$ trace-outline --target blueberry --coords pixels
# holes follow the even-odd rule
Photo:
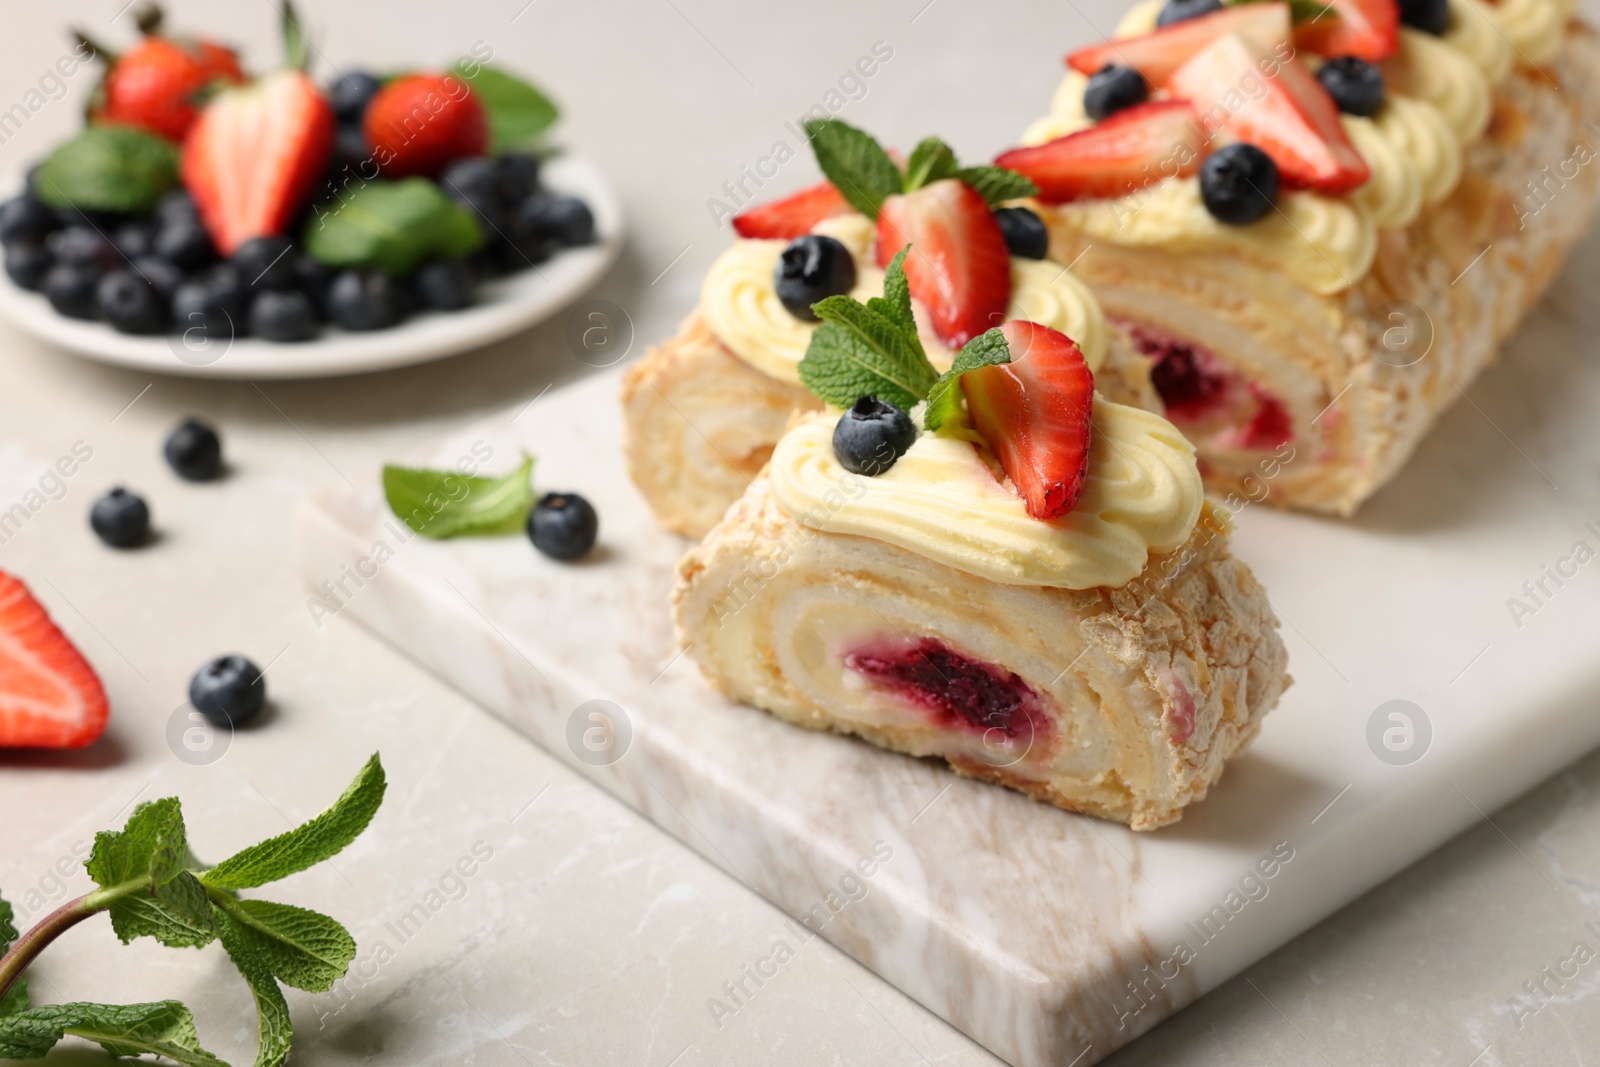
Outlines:
[[[812,234],[794,239],[782,252],[775,274],[776,293],[787,310],[799,320],[811,322],[818,321],[810,306],[828,296],[848,293],[854,288],[857,278],[856,264],[849,250],[835,238]]]
[[[1168,0],[1157,15],[1157,26],[1162,27],[1220,10],[1223,5],[1221,0]]]
[[[97,536],[107,545],[117,548],[137,547],[146,541],[149,532],[150,520],[149,509],[142,498],[121,487],[115,487],[94,503],[90,513],[90,524]]]
[[[295,288],[296,278],[293,241],[285,236],[262,236],[245,241],[236,251],[230,261],[247,289],[283,291]]]
[[[169,261],[153,255],[145,255],[132,260],[132,269],[152,287],[165,306],[169,306],[176,291],[183,281],[183,273]]]
[[[548,493],[539,500],[530,513],[527,524],[528,535],[536,548],[546,555],[559,560],[577,559],[587,553],[594,545],[598,530],[598,516],[587,500],[575,493]]]
[[[265,340],[283,343],[297,343],[314,339],[320,331],[319,318],[312,299],[300,290],[278,291],[267,290],[256,294],[250,305],[248,324],[250,333]]]
[[[367,71],[351,70],[336,78],[329,88],[330,103],[340,124],[360,124],[369,103],[381,88],[381,80]]]
[[[329,167],[329,182],[324,182],[318,193],[337,195],[345,181],[362,178],[364,168],[370,172],[365,176],[370,178],[373,164],[368,164],[372,156],[372,149],[362,129],[358,126],[341,126],[338,131]]]
[[[222,444],[214,428],[206,422],[191,417],[186,419],[171,432],[163,446],[163,454],[168,464],[179,476],[188,481],[205,481],[215,479],[222,472]]]
[[[16,285],[26,290],[38,290],[43,283],[45,276],[53,264],[53,258],[45,248],[36,243],[18,240],[5,246],[5,267],[7,274]]]
[[[594,219],[586,203],[578,198],[569,196],[553,197],[536,194],[523,202],[519,215],[531,227],[538,230],[562,246],[575,247],[591,243],[594,238]]]
[[[122,219],[117,213],[94,209],[81,208],[71,205],[53,210],[63,227],[83,227],[104,232],[114,229]]]
[[[209,276],[181,283],[172,297],[171,319],[175,328],[197,344],[204,340],[226,343],[245,332],[242,301],[237,293]]]
[[[45,273],[40,288],[58,314],[72,318],[91,319],[97,317],[96,288],[101,274],[99,270],[90,267],[61,263],[57,263]]]
[[[123,223],[114,233],[113,242],[124,259],[131,260],[148,254],[152,251],[155,231],[154,225],[147,220],[138,220]]]
[[[96,304],[101,318],[121,333],[148,334],[162,331],[165,325],[165,309],[155,289],[150,283],[130,269],[115,269],[100,277],[96,290]]]
[[[1205,161],[1200,171],[1200,187],[1204,204],[1210,213],[1221,222],[1233,225],[1243,225],[1255,222],[1272,210],[1280,185],[1279,169],[1270,156],[1254,145],[1238,143],[1222,147]]]
[[[473,301],[475,280],[472,272],[465,263],[459,260],[441,260],[426,264],[415,274],[414,285],[425,306],[441,310],[457,310],[469,306]]]
[[[158,225],[152,251],[187,271],[199,269],[212,261],[216,256],[216,251],[209,236],[197,217],[189,218],[176,216]]]
[[[1046,258],[1049,242],[1049,233],[1039,216],[1030,209],[1023,207],[1002,207],[993,212],[1011,254],[1016,257],[1036,260]]]
[[[1354,57],[1342,57],[1328,60],[1315,73],[1342,112],[1363,117],[1372,117],[1381,110],[1385,100],[1385,84],[1381,72],[1375,65]]]
[[[334,276],[333,270],[326,265],[308,255],[301,254],[295,257],[295,267],[297,286],[310,298],[319,316],[324,319],[328,318],[327,307],[327,300]]]
[[[502,192],[499,174],[495,161],[485,157],[469,157],[456,160],[441,173],[439,184],[442,190],[451,197],[470,197],[502,204],[516,202],[506,200]]]
[[[177,188],[163,195],[155,211],[153,219],[158,228],[176,222],[199,222],[199,213],[191,195],[185,189]]]
[[[1400,19],[1403,24],[1435,36],[1441,36],[1449,29],[1451,22],[1451,13],[1449,0],[1399,0]]]
[[[243,655],[231,654],[213,659],[202,666],[191,679],[188,692],[190,704],[213,724],[222,727],[236,727],[244,725],[256,717],[265,705],[266,689],[263,673]]]
[[[122,259],[115,246],[104,234],[88,226],[70,226],[50,235],[46,244],[59,264],[88,267],[103,271],[118,265]]]
[[[30,194],[24,193],[0,204],[0,242],[7,246],[19,241],[35,242],[41,241],[57,228],[59,220],[53,211]]]
[[[345,270],[336,275],[330,287],[328,299],[330,317],[335,324],[347,330],[364,331],[389,328],[401,319],[400,295],[392,278],[382,273]]]
[[[911,447],[919,434],[907,411],[872,396],[863,396],[842,415],[836,426],[832,440],[835,456],[843,467],[852,473],[874,476],[884,473]]]
[[[1089,118],[1099,121],[1115,113],[1146,102],[1149,97],[1149,86],[1142,75],[1132,67],[1108,64],[1088,79],[1083,98],[1084,109]]]
[[[552,253],[552,246],[548,240],[531,236],[512,236],[508,238],[492,234],[487,248],[488,256],[496,272],[503,275],[513,274],[548,260]]]
[[[511,234],[513,227],[512,218],[498,194],[492,187],[488,190],[476,189],[469,191],[461,191],[445,185],[443,189],[454,203],[473,216],[488,237]]]
[[[538,181],[540,169],[540,159],[530,153],[508,152],[496,158],[494,164],[501,197],[508,204],[520,203],[538,191]]]

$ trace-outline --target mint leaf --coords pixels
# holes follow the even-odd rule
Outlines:
[[[345,928],[335,920],[318,912],[264,900],[239,900],[217,904],[243,935],[240,941],[249,943],[249,950],[276,978],[293,987],[313,992],[325,991],[344,975],[357,950],[354,940]]]
[[[0,1059],[40,1059],[65,1036],[70,1035],[95,1041],[115,1056],[159,1055],[188,1067],[228,1067],[225,1063],[200,1047],[190,1011],[177,1000],[125,1005],[74,1003],[38,1007],[0,1018]]]
[[[287,1058],[291,1045],[293,1028],[287,1003],[257,942],[258,937],[223,914],[220,918],[221,941],[230,958],[252,989],[258,1014],[258,1046],[255,1067],[281,1067]]]
[[[90,876],[101,888],[106,889],[147,876],[153,877],[158,873],[169,879],[180,868],[186,847],[186,838],[179,799],[168,797],[138,805],[121,831],[102,831],[96,834],[94,845],[85,867]]]
[[[214,915],[207,902],[204,889],[192,874],[185,872],[176,879],[159,888],[119,898],[107,908],[114,932],[125,944],[141,936],[148,936],[169,947],[202,947],[217,938],[218,930]]]
[[[955,176],[970,186],[981,195],[992,208],[1005,201],[1036,195],[1039,189],[1031,180],[1016,171],[994,166],[975,166],[961,169]]]
[[[107,908],[115,934],[125,943],[144,935],[173,947],[197,947],[211,942],[218,932],[202,887],[184,868],[189,853],[179,800],[170,797],[139,805],[120,832],[100,832],[85,867],[103,891],[148,878],[149,888],[114,897]]]
[[[559,116],[559,109],[545,94],[528,82],[474,61],[461,60],[450,71],[468,84],[483,105],[488,119],[491,151],[496,153],[530,144],[555,123]]]
[[[141,213],[152,209],[163,194],[178,185],[179,149],[162,138],[128,126],[92,126],[54,150],[33,177],[32,188],[36,196],[54,208],[78,208],[123,213]]]
[[[886,269],[883,296],[869,298],[866,305],[869,309],[894,321],[917,337],[917,328],[912,309],[909,286],[904,270],[904,262],[910,250],[909,244],[894,256]],[[920,351],[920,336],[916,343]]]
[[[836,119],[813,119],[804,124],[820,169],[851,206],[871,219],[875,219],[884,199],[901,192],[902,178],[898,167],[877,142],[867,133]]]
[[[930,391],[923,424],[928,431],[937,431],[959,412],[961,403],[960,378],[966,372],[977,368],[1010,362],[1009,347],[1000,329],[993,328],[968,341],[956,356],[950,369],[941,375]]]
[[[418,176],[394,182],[372,181],[343,193],[331,207],[316,210],[304,233],[305,251],[313,258],[332,267],[371,267],[395,275],[406,275],[427,258],[460,258],[479,248],[486,238],[476,219],[449,199],[436,183]]]
[[[11,1015],[26,1009],[29,1002],[26,990],[26,977],[19,977],[4,996],[0,998],[0,1016]],[[4,955],[20,934],[14,924],[14,913],[10,903],[0,896],[0,957]]]
[[[912,152],[907,163],[903,191],[909,193],[937,181],[957,176],[959,169],[953,150],[941,140],[935,137],[929,137],[920,142]]]
[[[434,540],[466,535],[488,536],[520,532],[534,501],[531,479],[533,460],[527,456],[520,468],[500,478],[468,476],[452,471],[441,471],[385,465],[382,476],[385,496],[391,510],[415,531]]]
[[[291,831],[240,851],[199,877],[206,886],[224,889],[242,889],[266,884],[306,869],[335,855],[355,839],[368,825],[382,801],[387,782],[378,755],[374,754],[339,799],[326,811]]]
[[[822,323],[814,332],[798,369],[800,380],[815,396],[836,407],[847,408],[861,396],[870,395],[908,409],[926,397],[938,376],[923,351],[915,326],[902,264],[908,249],[899,252],[886,270],[884,298],[871,298],[866,306],[845,295],[830,296],[812,306]]]

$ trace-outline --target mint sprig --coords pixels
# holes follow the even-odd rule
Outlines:
[[[820,169],[851,206],[869,218],[876,218],[884,200],[899,193],[910,193],[938,181],[955,178],[973,187],[991,207],[1008,200],[1035,195],[1038,191],[1034,183],[1020,173],[992,165],[960,167],[952,149],[936,136],[923,139],[912,151],[903,171],[870,134],[834,118],[807,121],[805,127]]]
[[[292,1026],[280,983],[311,991],[327,990],[344,975],[356,952],[355,941],[338,921],[315,911],[259,899],[239,899],[235,890],[265,884],[304,870],[337,854],[367,827],[381,803],[387,783],[378,755],[372,757],[342,796],[327,811],[295,829],[239,852],[211,869],[199,864],[189,850],[179,800],[170,797],[139,806],[121,830],[100,832],[85,867],[100,888],[59,908],[18,939],[10,905],[0,899],[0,1059],[42,1058],[64,1036],[86,1037],[118,1056],[158,1055],[188,1067],[228,1067],[199,1044],[191,1012],[177,1000],[124,1005],[77,1003],[30,1007],[23,973],[60,933],[100,912],[106,912],[123,942],[146,935],[171,946],[197,947],[219,939],[255,995],[259,1020],[257,1067],[281,1067],[291,1050]]]
[[[559,119],[559,108],[549,97],[529,82],[471,59],[463,59],[451,68],[451,72],[468,84],[483,106],[489,127],[491,152],[498,153],[527,146],[537,141]]]
[[[527,456],[517,469],[500,478],[465,475],[455,471],[385,466],[381,475],[385,496],[390,509],[414,531],[431,539],[444,539],[459,536],[490,536],[520,532],[535,499],[531,482],[533,459]]]
[[[958,353],[950,370],[940,375],[928,359],[916,327],[903,265],[910,246],[898,252],[886,270],[883,297],[872,297],[864,304],[844,295],[830,296],[812,306],[823,322],[813,333],[797,371],[802,384],[820,400],[845,410],[862,396],[873,396],[908,410],[924,400],[930,401],[924,419],[925,429],[936,431],[958,412],[963,398],[956,385],[967,370],[1010,361],[1008,345],[998,328],[971,339]]]

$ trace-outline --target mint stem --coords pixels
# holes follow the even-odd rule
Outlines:
[[[0,1001],[4,998],[16,981],[39,954],[60,935],[73,926],[94,914],[99,910],[90,903],[89,896],[85,895],[67,903],[53,912],[20,937],[0,960]]]

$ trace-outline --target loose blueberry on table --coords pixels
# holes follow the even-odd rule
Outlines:
[[[189,702],[207,719],[217,726],[234,727],[245,725],[258,716],[266,702],[266,688],[262,672],[246,657],[236,654],[228,654],[209,661],[194,674],[189,685]]]
[[[104,543],[112,547],[124,549],[138,547],[147,541],[150,525],[150,513],[147,505],[141,497],[121,487],[115,487],[93,504],[90,513],[91,528]]]
[[[574,560],[588,553],[596,541],[598,529],[598,515],[585,498],[575,493],[547,493],[537,502],[529,514],[527,530],[530,541],[544,554],[559,560]]]
[[[85,128],[30,171],[23,192],[0,205],[0,237],[7,275],[17,287],[42,293],[57,313],[131,334],[177,333],[189,344],[248,335],[279,343],[308,342],[329,325],[356,331],[389,328],[424,310],[451,312],[472,306],[481,285],[597,239],[589,205],[541,186],[541,158],[520,145],[538,136],[557,116],[539,91],[498,70],[489,73],[498,92],[480,92],[476,72],[412,73],[385,78],[349,68],[321,87],[293,64],[307,61],[285,4],[285,38],[291,65],[253,77],[243,71],[233,50],[203,39],[158,36],[159,20],[142,22],[145,39],[110,60]],[[491,133],[508,127],[527,131],[520,144],[495,145]],[[431,118],[418,133],[411,117],[420,105]]]
[[[163,456],[176,474],[188,481],[203,481],[215,479],[222,471],[222,448],[220,438],[213,427],[199,419],[188,418],[172,431],[163,446]]]

